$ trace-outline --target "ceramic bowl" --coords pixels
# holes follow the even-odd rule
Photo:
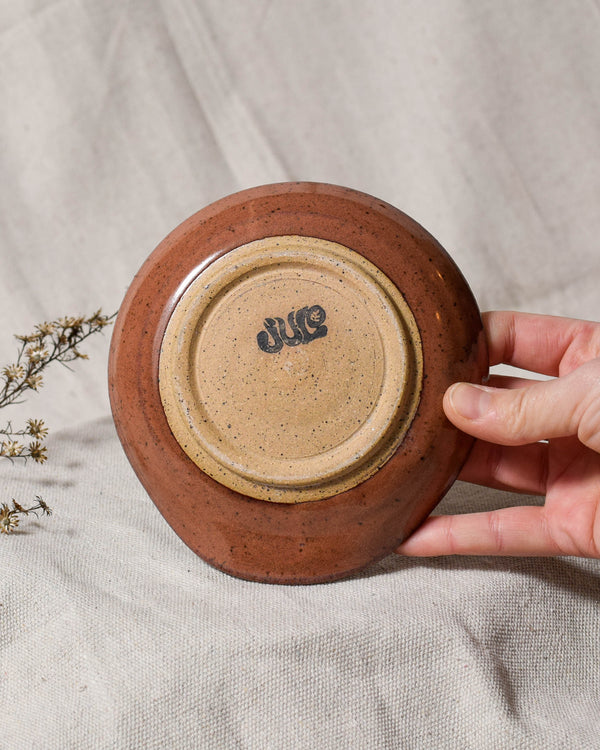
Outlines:
[[[287,183],[250,189],[220,200],[187,219],[156,248],[136,276],[122,304],[113,332],[109,368],[110,395],[115,424],[126,454],[144,487],[174,531],[203,559],[227,573],[250,580],[300,584],[330,581],[351,575],[392,552],[430,513],[456,478],[473,440],[450,425],[442,411],[443,392],[455,381],[483,382],[487,375],[487,351],[477,304],[459,269],[435,239],[403,212],[369,195],[342,187],[313,183]]]

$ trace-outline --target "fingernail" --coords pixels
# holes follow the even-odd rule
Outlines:
[[[458,414],[467,419],[473,420],[479,418],[488,412],[491,402],[491,395],[488,389],[482,386],[464,383],[459,383],[452,386],[448,394],[451,406]]]

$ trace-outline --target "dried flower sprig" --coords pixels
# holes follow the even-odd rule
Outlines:
[[[0,429],[0,436],[7,439],[0,439],[0,457],[5,457],[11,459],[25,459],[30,458],[39,463],[44,463],[47,458],[47,448],[41,443],[47,436],[48,430],[43,421],[36,419],[28,419],[26,428],[24,429],[15,431],[9,421],[4,429]],[[30,441],[25,446],[20,440],[24,438]]]
[[[66,317],[37,325],[32,333],[15,336],[21,344],[15,362],[4,367],[0,373],[0,408],[13,404],[28,390],[38,391],[43,384],[43,371],[55,360],[65,365],[75,360],[89,358],[77,348],[86,339],[111,324],[115,315],[106,316],[99,310],[89,317]],[[23,429],[15,430],[9,421],[0,432],[0,457],[11,460],[32,458],[36,463],[44,463],[47,458],[47,448],[43,443],[49,431],[41,419],[28,419]],[[13,499],[12,507],[6,504],[0,505],[0,533],[10,533],[15,530],[19,522],[19,515],[28,515],[39,510],[47,516],[52,512],[40,496],[35,496],[38,504],[26,510]]]
[[[110,324],[114,316],[103,315],[99,310],[89,317],[64,317],[52,322],[46,322],[36,326],[34,331],[29,334],[16,336],[21,345],[15,362],[3,368],[0,377],[0,407],[13,403],[27,390],[39,390],[43,383],[42,371],[54,360],[64,364],[79,359],[88,359],[87,355],[82,353],[77,347],[87,338]]]
[[[51,515],[52,511],[40,496],[36,496],[37,505],[27,508],[23,507],[13,499],[11,507],[4,502],[0,507],[0,533],[10,534],[19,526],[20,515],[27,516],[31,514],[37,515],[37,511],[41,511],[43,515]]]

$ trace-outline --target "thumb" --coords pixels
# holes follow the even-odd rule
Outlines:
[[[587,363],[565,376],[548,381],[536,382],[514,389],[495,388],[464,383],[453,384],[444,395],[444,409],[448,418],[460,429],[485,441],[503,445],[522,445],[546,439],[577,435],[581,442],[600,453],[600,358]]]

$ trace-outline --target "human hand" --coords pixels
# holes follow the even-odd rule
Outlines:
[[[504,363],[555,378],[540,381],[491,375],[488,387],[454,383],[446,392],[443,404],[446,415],[457,427],[478,438],[459,478],[466,481],[521,493],[545,495],[545,504],[450,516],[431,516],[397,549],[398,554],[415,556],[464,555],[572,555],[600,558],[600,324],[563,318],[507,312],[491,312],[483,315],[488,342],[491,365]]]

